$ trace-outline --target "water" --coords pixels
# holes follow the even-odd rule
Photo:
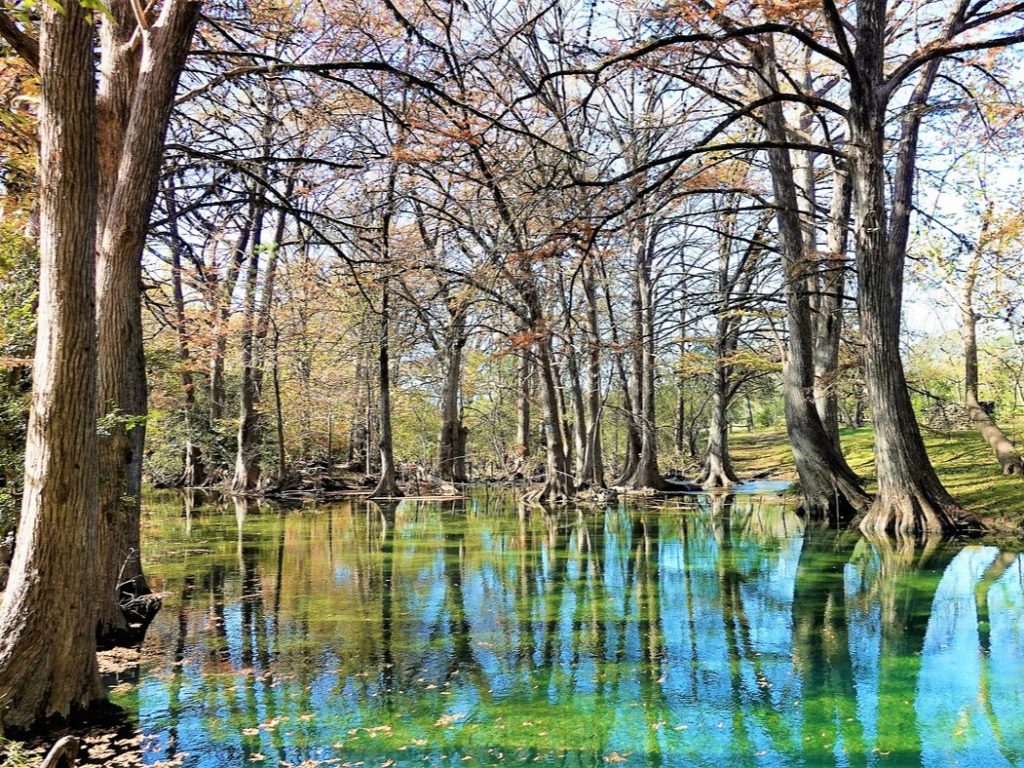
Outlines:
[[[144,524],[147,565],[153,587],[166,593],[138,678],[114,696],[137,720],[146,762],[181,766],[477,766],[481,765],[636,766],[1024,766],[1024,557],[991,546],[878,541],[805,527],[792,511],[766,495],[679,499],[656,506],[548,513],[519,507],[510,498],[478,496],[456,503],[406,502],[389,511],[361,501],[293,511],[209,503],[187,508],[179,495],[151,498]]]

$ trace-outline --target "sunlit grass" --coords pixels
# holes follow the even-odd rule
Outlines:
[[[1019,478],[1002,476],[999,466],[983,438],[974,430],[947,433],[925,432],[924,437],[929,456],[940,478],[950,492],[969,510],[1004,524],[1015,526],[1024,525],[1024,482]],[[792,454],[784,431],[756,432],[749,434],[737,431],[730,438],[734,464],[741,478],[768,473],[772,476],[795,479]],[[843,429],[841,435],[843,449],[850,466],[867,481],[869,489],[873,489],[875,475],[872,428],[866,427],[858,429]]]

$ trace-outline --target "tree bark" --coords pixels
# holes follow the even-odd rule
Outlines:
[[[535,348],[537,355],[536,366],[540,374],[542,399],[545,420],[544,429],[546,452],[546,472],[544,485],[527,495],[528,500],[544,503],[561,503],[568,499],[572,492],[569,469],[562,432],[559,424],[560,416],[557,382],[550,335],[546,335],[537,340]]]
[[[391,415],[390,321],[390,293],[389,276],[385,273],[381,280],[381,303],[379,317],[378,360],[379,408],[379,448],[381,463],[381,474],[380,479],[370,498],[397,497],[402,495],[398,485],[393,449],[393,436]],[[385,197],[385,204],[381,225],[380,255],[383,269],[388,270],[391,266],[391,226],[394,213],[398,170],[397,164],[391,164]]]
[[[730,383],[726,364],[716,360],[712,396],[712,407],[709,421],[707,454],[700,482],[706,488],[726,488],[736,484],[738,480],[732,467],[728,445],[728,412]]]
[[[141,309],[141,262],[151,212],[157,192],[165,135],[173,100],[198,18],[199,3],[192,0],[173,0],[164,5],[157,20],[146,29],[137,30],[141,40],[137,64],[120,58],[120,49],[105,59],[99,97],[104,119],[98,126],[100,141],[100,187],[97,235],[98,414],[112,416],[99,440],[99,566],[97,592],[100,604],[98,631],[101,645],[132,643],[141,637],[160,604],[158,600],[145,601],[146,611],[129,619],[125,606],[150,592],[141,568],[139,526],[147,396]],[[109,35],[111,46],[126,35],[123,29],[109,29],[126,12],[123,8],[104,20],[104,43]],[[135,30],[134,15],[127,28]]]
[[[403,494],[397,485],[397,475],[393,451],[393,437],[391,417],[390,384],[390,299],[388,281],[386,277],[381,283],[382,289],[379,321],[378,360],[379,404],[379,447],[381,463],[381,477],[370,498],[399,497]]]
[[[234,494],[252,493],[259,485],[261,471],[259,459],[259,416],[257,408],[257,356],[255,336],[255,322],[260,255],[262,251],[262,232],[265,207],[260,203],[253,218],[250,255],[246,276],[241,339],[241,370],[239,413],[239,424],[236,441],[236,463],[231,487]]]
[[[633,473],[640,453],[641,443],[639,432],[637,428],[637,418],[625,363],[625,352],[620,341],[619,329],[613,306],[608,277],[602,260],[601,264],[605,304],[607,309],[615,366],[622,397],[622,409],[627,425],[627,433],[623,469],[613,484],[624,485],[626,481]]]
[[[806,251],[789,151],[783,147],[776,146],[768,151],[784,276],[788,336],[783,365],[783,391],[787,429],[800,482],[804,511],[809,517],[838,520],[851,517],[867,508],[870,499],[841,454],[833,446],[822,424],[814,403],[813,339],[809,298],[806,288],[807,261],[814,256]],[[770,39],[753,48],[754,67],[760,75],[758,82],[759,95],[766,97],[779,91]],[[768,139],[783,145],[789,138],[781,103],[775,100],[763,109]]]
[[[598,487],[605,487],[603,452],[601,426],[603,409],[601,398],[601,343],[597,299],[593,266],[588,264],[584,266],[583,281],[588,328],[588,375],[587,408],[589,420],[585,438],[586,455],[580,482]]]
[[[590,474],[590,470],[586,465],[589,454],[587,440],[586,411],[580,367],[575,348],[576,339],[570,328],[566,330],[567,336],[564,348],[565,358],[568,371],[570,398],[572,409],[571,433],[574,444],[573,457],[575,461],[575,475],[577,487],[583,484],[585,475]],[[565,409],[563,405],[563,414]]]
[[[626,484],[634,490],[661,490],[665,485],[658,466],[657,432],[655,400],[655,346],[654,289],[652,277],[652,261],[657,232],[645,231],[651,226],[645,222],[643,235],[637,237],[634,249],[636,256],[636,276],[635,280],[637,329],[639,354],[637,359],[639,414],[640,453],[632,474]]]
[[[280,373],[278,352],[279,344],[279,335],[275,329],[273,348],[272,371],[275,405],[278,469],[277,475],[278,483],[283,482],[287,473],[287,468],[284,427],[280,381]]]
[[[926,452],[910,399],[899,349],[904,266],[912,202],[917,142],[923,108],[938,71],[938,59],[924,66],[906,108],[897,149],[890,214],[886,196],[885,137],[884,48],[886,21],[884,2],[873,0],[857,5],[855,65],[858,77],[852,90],[848,121],[850,129],[850,169],[854,200],[860,326],[865,353],[865,375],[873,419],[878,495],[860,525],[865,534],[943,532],[977,526],[976,522],[953,500],[938,478]]]
[[[719,257],[716,301],[717,305],[714,348],[715,353],[712,392],[712,406],[708,429],[708,450],[700,481],[706,488],[723,488],[736,484],[738,480],[732,467],[728,448],[728,411],[734,392],[732,360],[739,346],[740,320],[735,311],[735,298],[742,297],[749,293],[756,261],[767,220],[759,226],[737,264],[733,265],[732,253],[734,232],[734,216],[722,217],[719,225]]]
[[[515,457],[520,462],[530,456],[531,448],[530,440],[531,424],[532,368],[531,354],[524,348],[520,353],[517,369],[516,407],[517,421],[516,441],[514,448]]]
[[[16,550],[0,613],[0,728],[7,732],[33,727],[50,717],[65,718],[103,699],[95,656],[98,495],[97,490],[95,252],[98,172],[92,26],[86,10],[77,3],[41,5],[40,78],[40,275],[38,321],[32,400],[26,444],[24,489]]]
[[[833,189],[827,229],[827,251],[821,276],[821,291],[818,302],[818,319],[815,325],[814,364],[815,374],[815,405],[827,436],[835,449],[841,451],[839,432],[838,380],[839,376],[839,354],[843,323],[843,297],[845,289],[846,257],[851,201],[849,176],[837,160],[833,170]]]
[[[441,422],[439,441],[439,475],[441,479],[454,482],[466,482],[466,432],[461,418],[460,397],[460,387],[462,375],[462,360],[466,339],[465,325],[466,321],[464,308],[456,302],[450,302],[448,308],[449,322],[445,338],[445,376],[442,395]]]

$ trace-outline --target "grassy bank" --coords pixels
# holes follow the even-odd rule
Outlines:
[[[925,433],[925,441],[929,456],[946,488],[970,511],[1008,527],[1024,527],[1024,482],[1019,478],[1005,477],[986,443],[975,430],[947,434]],[[788,440],[784,432],[732,433],[730,440],[734,465],[742,478],[766,473],[786,479],[796,479]],[[872,431],[870,427],[842,430],[841,437],[844,453],[853,469],[867,480],[869,489],[873,490],[875,475]]]

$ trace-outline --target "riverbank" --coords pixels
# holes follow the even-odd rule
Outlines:
[[[1024,529],[1024,483],[1020,478],[1003,476],[999,466],[981,435],[972,430],[947,433],[926,432],[924,437],[929,456],[946,488],[970,511],[992,521],[1000,529]],[[796,480],[791,451],[785,431],[745,433],[739,432],[730,435],[730,446],[734,466],[740,477],[765,476],[781,479]],[[841,440],[844,453],[852,469],[867,481],[869,490],[874,490],[875,474],[872,428],[841,430]]]

